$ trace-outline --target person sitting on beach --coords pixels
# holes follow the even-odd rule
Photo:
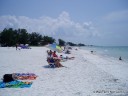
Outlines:
[[[121,56],[120,55],[119,60],[122,60]]]
[[[48,58],[47,61],[51,68],[52,66],[55,67],[55,62],[53,58]]]
[[[68,50],[64,53],[66,54],[70,54],[72,53]]]
[[[50,58],[47,60],[48,64],[54,63],[55,65],[55,67],[59,68],[60,67],[64,67],[60,62],[59,60],[52,58]]]
[[[59,60],[55,60],[55,66],[59,68],[60,67],[66,67],[62,65]]]
[[[93,51],[91,51],[91,54],[93,54]]]
[[[56,53],[56,52],[55,50],[52,54],[52,55],[55,60],[59,60],[59,62],[61,58],[59,58],[59,57]]]
[[[51,49],[49,53],[49,54],[53,55],[51,54],[53,53]]]
[[[67,59],[71,60],[75,58],[76,57],[71,57],[60,55],[60,57],[63,61],[63,59]]]
[[[50,50],[49,52],[47,49],[47,62],[51,57],[52,59],[52,51]]]
[[[52,55],[54,56],[52,57],[58,57],[56,53],[56,51],[54,51]]]
[[[54,63],[54,60],[52,56],[52,51],[50,50],[51,51],[47,50],[47,60],[48,64]]]
[[[65,67],[59,62],[61,61],[59,57],[57,55],[55,50],[52,55],[55,62],[56,67]]]
[[[50,66],[51,67],[55,67],[55,62],[53,58],[52,57],[52,51],[50,50],[51,51],[47,50],[47,61]]]

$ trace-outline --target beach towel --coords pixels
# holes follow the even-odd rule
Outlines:
[[[15,80],[15,81],[8,82],[6,83],[2,81],[0,81],[0,88],[30,88],[32,84],[33,83],[28,81],[22,82],[24,81],[19,81]]]
[[[13,79],[14,78],[17,80],[35,80],[37,77],[38,76],[33,73],[13,73],[12,77],[13,75]]]

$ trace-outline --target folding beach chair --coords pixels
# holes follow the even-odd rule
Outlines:
[[[51,68],[55,68],[56,66],[55,67],[55,62],[53,58],[52,57],[49,61],[49,67]]]
[[[55,68],[56,67],[54,63],[50,63],[49,66],[51,68]]]

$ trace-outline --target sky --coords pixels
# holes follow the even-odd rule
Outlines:
[[[89,45],[93,45],[114,46],[128,46],[128,0],[0,0],[0,31],[1,31],[5,28],[12,28],[16,29],[21,28],[26,28],[29,33],[36,32],[40,33],[42,36],[47,35],[52,37],[56,39],[56,40],[61,39],[67,42],[81,43]]]

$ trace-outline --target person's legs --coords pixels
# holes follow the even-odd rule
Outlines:
[[[59,64],[57,60],[55,60],[55,66],[59,68]]]
[[[55,63],[56,67],[60,68],[58,67],[65,67],[58,61],[60,60],[56,60]]]

